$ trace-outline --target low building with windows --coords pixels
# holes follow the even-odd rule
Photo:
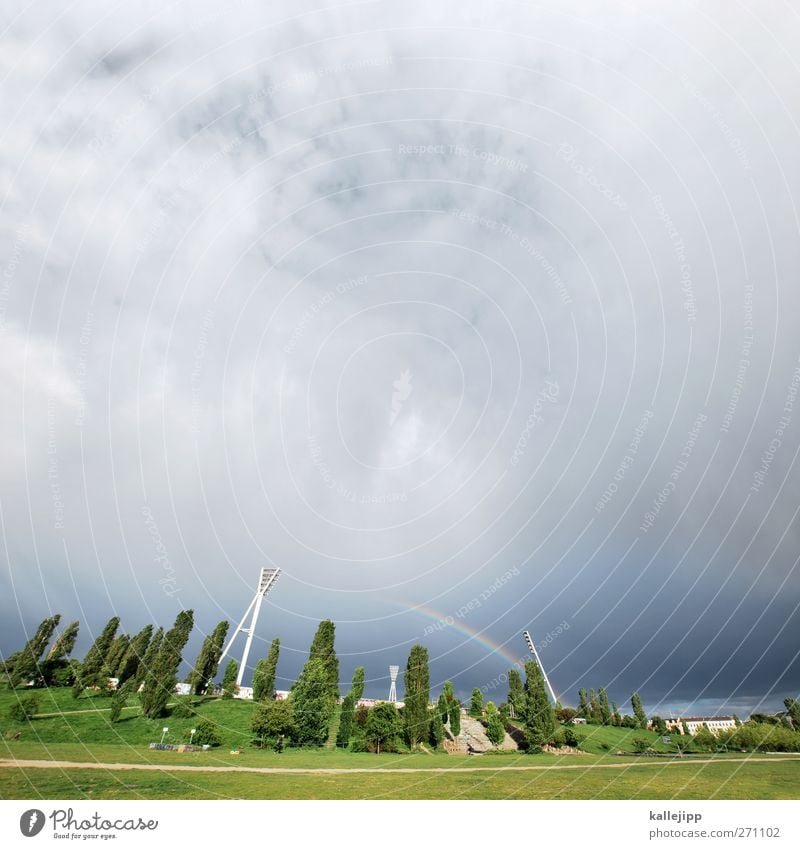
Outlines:
[[[714,734],[718,734],[721,730],[731,729],[736,727],[735,719],[731,716],[713,716],[709,717],[675,717],[665,720],[666,725],[668,730],[672,731],[676,728],[683,730],[684,724],[690,735],[694,736],[700,728],[704,725]]]

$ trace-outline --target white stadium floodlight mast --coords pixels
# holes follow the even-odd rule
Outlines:
[[[399,670],[399,666],[394,665],[390,666],[389,665],[390,681],[389,702],[395,704],[397,701],[396,682]]]
[[[260,611],[261,605],[264,598],[274,585],[280,573],[280,569],[276,568],[267,569],[265,568],[261,570],[257,591],[255,595],[234,632],[229,639],[219,659],[220,667],[238,633],[242,632],[247,634],[247,639],[237,675],[236,686],[240,687],[243,678]],[[252,610],[252,616],[249,627],[244,628],[244,623]]]
[[[529,650],[538,664],[553,701],[553,705],[557,704],[557,699],[548,677],[540,659],[534,643],[528,631],[522,631]]]

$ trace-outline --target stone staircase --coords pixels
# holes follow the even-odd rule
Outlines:
[[[480,753],[489,751],[494,748],[491,742],[486,735],[486,729],[480,721],[467,715],[461,715],[461,735],[458,741],[459,747],[459,753],[466,753],[468,749]],[[504,739],[497,748],[501,749],[516,750],[518,746],[514,739],[506,732]]]

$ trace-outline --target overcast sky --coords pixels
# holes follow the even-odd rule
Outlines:
[[[447,677],[465,697],[475,685],[502,702],[509,662],[526,658],[522,630],[530,629],[557,692],[570,704],[579,686],[605,686],[622,707],[636,688],[650,710],[725,711],[777,706],[800,689],[797,453],[800,449],[799,129],[798,13],[782,2],[640,4],[427,2],[75,2],[63,7],[8,0],[0,13],[0,451],[0,501],[3,549],[0,649],[7,654],[51,611],[84,623],[78,654],[114,611],[129,632],[193,607],[197,626],[187,657],[220,618],[240,619],[263,566],[280,566],[283,575],[262,611],[251,666],[276,634],[283,642],[279,685],[288,686],[300,669],[318,619],[334,619],[344,681],[365,664],[370,696],[388,691],[387,664],[404,665],[412,643],[428,645],[435,693]]]

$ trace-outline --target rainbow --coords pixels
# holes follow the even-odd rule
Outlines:
[[[489,655],[497,655],[513,667],[520,667],[520,661],[526,660],[528,656],[527,650],[515,656],[505,644],[497,642],[483,631],[479,631],[471,627],[462,619],[456,615],[448,614],[429,606],[421,604],[413,604],[402,600],[392,599],[393,603],[436,624],[435,630],[453,630],[467,638],[460,646],[468,642],[475,642],[485,649]]]

